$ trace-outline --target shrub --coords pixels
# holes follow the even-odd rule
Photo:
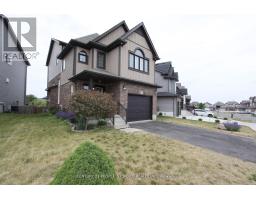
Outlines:
[[[72,121],[75,119],[75,113],[71,112],[58,111],[56,114],[57,117],[63,119],[67,120]]]
[[[229,119],[225,117],[222,119],[227,120]]]
[[[75,129],[78,130],[85,130],[86,128],[86,122],[84,117],[80,116],[76,118]]]
[[[87,128],[87,122],[89,117],[94,117],[97,119],[104,119],[110,117],[112,117],[116,112],[116,103],[113,99],[111,95],[111,94],[104,93],[96,91],[78,91],[72,96],[70,106],[71,104],[71,110],[73,110],[79,117],[83,117],[85,118],[86,126]]]
[[[186,119],[187,118],[183,116],[182,119]]]
[[[198,121],[202,121],[201,117],[200,119],[199,117]]]
[[[240,125],[236,122],[225,122],[224,124],[225,128],[229,131],[239,131],[240,129]]]
[[[99,126],[106,126],[107,125],[107,121],[103,119],[100,119],[97,124]]]
[[[220,120],[216,119],[215,122],[216,123],[220,123]]]
[[[160,111],[159,116],[163,116],[163,113],[161,112]]]
[[[252,174],[249,179],[250,180],[256,181],[256,174]]]
[[[60,109],[56,106],[50,106],[48,109],[51,114],[56,114],[59,110]]]
[[[109,159],[105,153],[95,145],[88,142],[86,142],[76,149],[74,153],[66,160],[61,168],[57,172],[51,184],[68,185],[105,185],[118,184],[117,177],[115,173],[113,162]]]

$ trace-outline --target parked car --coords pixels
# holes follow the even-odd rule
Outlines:
[[[194,115],[198,116],[213,117],[214,117],[214,113],[210,111],[201,109],[194,109],[193,112]]]

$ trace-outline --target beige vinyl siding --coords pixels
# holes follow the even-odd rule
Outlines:
[[[72,49],[65,57],[63,60],[65,60],[65,66],[66,66],[64,71],[61,74],[61,85],[65,84],[66,83],[70,81],[68,79],[72,77],[73,75],[73,63],[74,49]]]
[[[122,48],[121,51],[121,76],[124,77],[131,79],[145,82],[149,83],[154,84],[155,63],[152,53],[144,37],[136,33],[134,33],[128,37],[127,42]],[[141,48],[145,55],[145,57],[149,59],[149,74],[147,74],[135,71],[128,69],[128,61],[129,51],[133,51],[137,48]]]
[[[93,49],[90,50],[81,48],[79,47],[77,47],[76,50],[76,74],[80,73],[81,72],[86,69],[91,69],[92,67],[92,53]],[[83,63],[79,62],[79,58],[78,56],[80,51],[85,51],[87,53],[88,59],[88,64]]]
[[[62,46],[59,45],[58,42],[55,41],[53,47],[52,51],[51,56],[48,67],[48,82],[50,81],[60,73],[61,73],[62,61],[63,60],[59,60],[58,64],[56,66],[56,59],[59,54],[62,50]]]
[[[106,71],[107,71],[115,75],[118,75],[118,71],[119,55],[119,47],[116,48],[106,54]]]
[[[119,28],[107,35],[103,38],[100,40],[98,41],[101,43],[107,45],[111,43],[117,39],[124,34],[125,34],[125,31],[123,27],[119,27]]]

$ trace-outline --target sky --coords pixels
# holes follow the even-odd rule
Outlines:
[[[87,35],[95,32],[100,34],[121,21],[125,20],[130,29],[131,28],[143,21],[158,53],[161,59],[157,62],[171,61],[175,70],[179,73],[179,81],[187,88],[189,93],[194,101],[215,103],[217,101],[240,101],[256,95],[256,15],[252,12],[239,12],[239,5],[233,4],[233,10],[218,10],[212,11],[212,5],[207,5],[208,11],[206,8],[202,10],[189,10],[189,8],[175,5],[176,10],[171,11],[171,5],[164,1],[161,5],[161,9],[155,7],[155,4],[148,2],[147,9],[143,9],[146,3],[139,3],[136,9],[131,5],[110,6],[118,3],[112,1],[104,1],[96,14],[94,9],[83,9],[83,5],[76,9],[70,9],[68,4],[63,3],[63,9],[55,5],[49,7],[49,2],[45,2],[40,8],[23,10],[6,10],[9,12],[4,13],[7,17],[20,16],[29,16],[37,18],[37,51],[40,53],[36,60],[30,60],[31,65],[28,69],[27,90],[27,94],[33,94],[38,97],[42,97],[46,96],[47,75],[47,68],[45,64],[51,38],[55,38],[68,42],[71,38],[75,38]],[[86,7],[94,7],[98,5],[98,1],[94,1],[84,5]],[[131,4],[138,2],[130,0]],[[2,8],[8,8],[4,4]],[[221,6],[226,6],[223,2]]]

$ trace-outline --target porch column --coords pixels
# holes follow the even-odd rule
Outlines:
[[[89,80],[89,89],[92,90],[93,88],[93,79],[91,77]]]

